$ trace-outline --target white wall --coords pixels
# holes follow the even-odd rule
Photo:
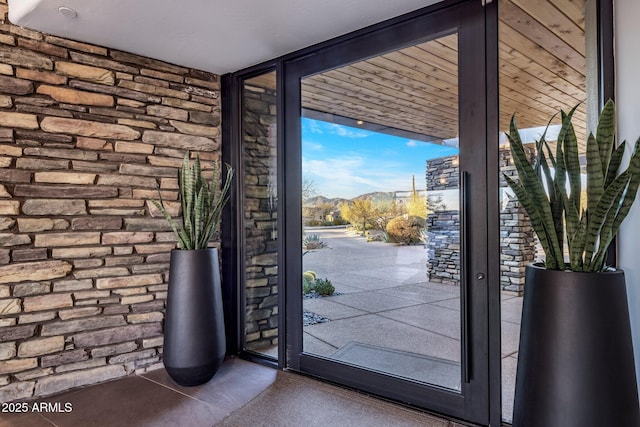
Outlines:
[[[616,87],[618,134],[619,141],[626,139],[629,145],[633,145],[640,134],[640,62],[640,27],[637,22],[640,15],[640,0],[614,0]],[[619,235],[619,248],[620,266],[624,269],[627,282],[628,296],[636,362],[636,373],[640,375],[640,201],[636,203],[621,228]],[[627,157],[631,151],[631,146],[628,146]]]

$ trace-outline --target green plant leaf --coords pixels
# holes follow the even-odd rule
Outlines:
[[[526,188],[506,175],[503,175],[507,183],[514,192],[520,202],[528,213],[532,226],[538,237],[546,255],[545,266],[551,269],[559,269],[559,266],[565,264],[560,257],[561,264],[558,263],[558,258],[554,244],[551,240],[551,235],[545,227],[542,215],[534,198],[528,193]]]
[[[616,234],[619,228],[629,212],[636,198],[636,197],[640,183],[640,137],[634,145],[634,150],[627,169],[632,176],[629,181],[629,183],[622,199],[620,208],[617,214],[614,222],[612,226],[613,233]]]
[[[620,167],[626,146],[626,141],[624,141],[613,151],[605,180],[605,187],[609,186],[615,178]]]
[[[594,211],[600,200],[604,191],[604,177],[598,145],[593,134],[590,134],[587,141],[587,151],[586,155],[587,159],[587,211],[590,213]]]
[[[551,209],[551,213],[556,234],[558,241],[562,242],[563,240],[564,229],[563,216],[563,200],[564,192],[555,184],[553,176],[543,151],[538,157],[543,174],[543,176],[547,183],[547,190],[549,193],[549,204]]]
[[[203,198],[202,193],[203,191],[202,186],[199,191],[196,195],[194,213],[194,221],[195,225],[194,230],[194,235],[195,249],[203,249],[201,239],[201,223],[202,219],[201,217],[203,209]]]
[[[540,176],[540,168],[543,162],[544,151],[543,148],[548,145],[546,139],[546,135],[548,130],[557,114],[556,112],[551,118],[548,122],[543,133],[540,138],[536,142],[536,154],[535,171],[538,176]]]
[[[162,200],[160,195],[160,202],[153,200],[150,201],[158,208],[165,218],[170,226],[175,235],[178,242],[180,248],[183,249],[185,245],[185,243],[179,231],[176,223],[173,219],[168,213],[162,204],[161,205]]]
[[[187,151],[183,160],[183,165],[180,172],[182,180],[182,184],[180,188],[181,196],[181,201],[183,212],[183,225],[185,233],[188,237],[188,248],[192,250],[193,242],[192,226],[193,222],[193,190],[194,186],[193,179],[193,173],[192,168],[189,162],[189,154]]]
[[[533,209],[539,210],[538,216],[543,228],[540,232],[536,231],[541,242],[546,239],[548,245],[543,244],[547,258],[546,263],[560,265],[564,265],[562,246],[562,241],[558,237],[549,199],[540,180],[533,167],[528,161],[515,121],[515,117],[512,117],[510,125],[510,131],[507,136],[510,142],[510,146],[512,157],[518,173],[518,177],[522,187],[531,199],[530,208],[525,207],[530,216]],[[524,203],[519,193],[512,187],[518,196],[519,200]]]
[[[525,152],[515,124],[515,117],[511,119],[508,137],[511,144],[512,157],[518,173],[519,183],[505,175],[506,181],[513,190],[529,215],[533,227],[545,251],[547,268],[565,269],[562,250],[566,239],[569,255],[569,268],[575,271],[601,271],[606,268],[606,255],[611,242],[630,210],[640,188],[640,138],[636,142],[628,167],[619,173],[625,150],[624,142],[615,149],[615,108],[612,101],[608,101],[601,112],[596,133],[588,135],[586,156],[587,186],[587,206],[581,206],[581,168],[578,151],[578,143],[571,120],[577,106],[567,114],[561,111],[562,123],[554,156],[546,137],[546,131],[537,143],[536,162],[532,165]],[[564,230],[558,218],[564,212]]]
[[[614,202],[612,207],[609,211],[602,227],[598,251],[595,256],[595,260],[594,271],[602,271],[605,267],[605,261],[608,248],[619,228],[622,222],[627,215],[636,196],[640,182],[640,154],[637,149],[639,147],[637,142],[628,167],[629,178],[624,186],[622,191]],[[605,192],[611,191],[608,186]]]
[[[579,210],[581,191],[581,167],[579,159],[579,155],[577,139],[574,128],[571,122],[571,118],[577,106],[576,106],[566,118],[563,122],[563,128],[566,128],[566,132],[562,135],[563,139],[558,141],[558,145],[562,144],[564,155],[564,162],[566,166],[566,171],[568,175],[570,187],[569,199]],[[571,224],[571,228],[575,228],[578,224]]]
[[[585,212],[583,212],[574,233],[570,238],[569,250],[570,262],[570,267],[572,271],[583,271],[583,256],[586,236],[587,222],[587,216]]]
[[[180,200],[182,209],[182,224],[178,224],[167,212],[163,205],[160,191],[160,202],[153,201],[156,207],[160,210],[175,234],[181,249],[204,249],[208,247],[208,243],[219,228],[222,211],[229,198],[229,194],[234,173],[233,168],[227,164],[227,174],[219,192],[215,192],[216,184],[220,177],[218,171],[220,170],[218,162],[214,162],[214,172],[210,187],[204,176],[199,156],[195,155],[195,161],[191,162],[188,150],[184,155],[182,166],[178,172],[178,180]]]
[[[586,236],[584,258],[584,267],[586,271],[598,271],[598,266],[593,263],[593,255],[596,243],[601,236],[601,231],[607,215],[610,209],[618,209],[615,202],[620,200],[620,195],[628,184],[629,172],[625,171],[621,175],[617,177],[600,199],[595,209],[589,211],[588,222]]]
[[[577,107],[576,105],[568,114],[561,110],[561,127],[557,139],[555,160],[556,158],[556,170],[555,179],[558,183],[558,188],[562,188],[564,189],[566,181],[566,174],[567,168],[564,150],[564,142],[567,137],[567,133],[574,131],[571,125],[572,117]]]
[[[602,175],[606,177],[608,174],[608,168],[610,164],[610,159],[613,147],[614,147],[615,131],[615,108],[614,103],[610,98],[605,104],[600,114],[596,132],[596,139],[598,146],[599,153],[601,161]]]

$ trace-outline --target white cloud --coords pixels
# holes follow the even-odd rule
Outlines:
[[[309,119],[304,119],[303,124],[304,128],[303,133],[307,132],[319,135],[327,135],[325,134],[335,135],[340,137],[353,138],[363,138],[371,135],[372,133],[368,131],[343,126],[338,124]]]
[[[410,147],[414,147],[418,145],[418,142],[414,140],[409,140],[406,144],[406,146]]]
[[[316,160],[307,160],[303,159],[302,166],[305,175],[309,175],[314,182],[317,192],[327,197],[337,197],[352,198],[366,193],[378,191],[407,191],[411,189],[411,182],[412,174],[408,171],[403,171],[401,165],[384,160],[373,160],[369,158],[354,156],[345,156],[345,157]],[[418,182],[418,188],[423,187]]]
[[[353,138],[363,138],[371,135],[371,133],[367,131],[350,128],[343,126],[331,123],[326,123],[326,127],[329,133],[342,137]]]
[[[324,148],[322,144],[312,142],[304,141],[303,140],[304,150],[315,151],[320,151]]]
[[[306,120],[304,123],[309,127],[309,131],[312,133],[319,134],[324,134],[324,133],[320,125],[320,122],[313,120]]]

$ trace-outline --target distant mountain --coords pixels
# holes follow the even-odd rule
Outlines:
[[[324,196],[315,196],[304,200],[304,204],[308,206],[318,206],[322,204],[328,203],[336,207],[343,202],[348,201],[347,199],[341,198],[328,198]]]
[[[394,192],[371,192],[373,193],[368,193],[358,196],[350,200],[355,200],[359,199],[370,200],[376,202],[383,202],[390,201],[394,200]]]
[[[373,192],[360,195],[351,199],[337,198],[328,198],[324,196],[315,196],[305,200],[304,204],[308,206],[317,206],[328,203],[336,207],[345,202],[349,202],[360,199],[369,200],[377,202],[392,201],[394,198],[394,192]]]

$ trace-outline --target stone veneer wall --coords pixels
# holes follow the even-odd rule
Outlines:
[[[429,281],[433,282],[457,285],[460,283],[460,216],[458,210],[444,210],[428,214],[426,224],[428,239],[427,249],[428,257],[427,265]]]
[[[162,330],[166,294],[169,252],[175,245],[172,233],[147,199],[158,196],[155,189],[159,185],[171,214],[178,214],[177,170],[186,149],[199,152],[207,169],[220,156],[218,76],[110,49],[79,43],[20,28],[7,22],[7,0],[0,0],[0,96],[0,308],[0,402],[50,395],[65,390],[160,367],[163,341]]]
[[[507,204],[500,214],[500,268],[501,272],[500,281],[502,290],[513,292],[520,294],[524,291],[524,284],[526,265],[534,261],[536,256],[536,238],[528,216],[519,201],[512,199]]]
[[[448,156],[427,161],[426,170],[426,184],[427,194],[443,190],[459,190],[459,175],[458,156]]]
[[[502,290],[512,292],[521,295],[524,291],[524,282],[526,265],[535,260],[537,239],[527,214],[519,201],[513,197],[500,212],[500,263],[501,275],[500,280]],[[511,154],[509,148],[502,148],[499,153],[499,163],[501,172],[500,179],[500,187],[509,187],[503,177],[503,173],[511,177],[517,176],[516,168],[511,160]],[[524,147],[531,161],[535,155],[535,150],[532,144]]]
[[[244,212],[245,290],[246,301],[245,314],[245,348],[254,351],[267,350],[278,344],[278,276],[277,268],[278,256],[277,252],[276,145],[276,94],[274,90],[251,85],[248,81],[244,86],[243,137],[243,152],[245,193],[244,198]]]
[[[521,294],[524,289],[524,278],[526,265],[536,259],[537,240],[527,215],[522,206],[517,200],[511,199],[500,211],[500,264],[501,272],[500,283],[503,290]],[[448,211],[431,212],[427,219],[428,243],[428,259],[427,264],[429,281],[458,284],[460,275],[459,242],[460,232],[459,211]],[[457,165],[454,161],[458,156],[429,160],[427,164],[427,191],[458,189],[459,174]],[[511,155],[508,148],[502,148],[499,153],[500,177],[500,187],[508,187],[501,173],[513,176],[517,175],[515,166],[511,163]],[[534,146],[524,146],[531,159],[535,153]]]
[[[437,210],[428,214],[426,222],[427,238],[427,273],[429,281],[457,285],[460,279],[460,220],[459,210]],[[448,156],[427,161],[426,174],[426,181],[427,195],[444,190],[459,190],[459,177],[458,156]]]

